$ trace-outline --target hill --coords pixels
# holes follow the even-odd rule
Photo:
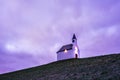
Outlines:
[[[0,75],[0,80],[120,80],[120,54],[111,54],[113,55],[108,55],[95,57],[89,58],[77,59],[73,59],[58,61],[48,64],[36,67],[31,68],[18,71],[4,74]]]

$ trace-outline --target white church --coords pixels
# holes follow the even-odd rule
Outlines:
[[[77,43],[77,39],[74,33],[72,39],[72,44],[68,44],[61,47],[60,50],[57,51],[57,60],[61,60],[73,58],[80,58],[80,56],[79,49]]]

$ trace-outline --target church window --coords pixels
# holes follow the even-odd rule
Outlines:
[[[75,45],[75,54],[78,54],[78,49]]]
[[[66,48],[64,51],[64,53],[67,53],[68,52]]]

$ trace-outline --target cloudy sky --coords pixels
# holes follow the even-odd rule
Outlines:
[[[78,45],[80,49],[80,54],[81,58],[96,56],[109,54],[118,53],[120,52],[120,0],[0,0],[0,74],[13,71],[40,65],[49,63],[50,62],[56,61],[56,51],[58,51],[61,46],[67,44],[71,43],[71,39],[74,32],[75,33],[78,39]]]

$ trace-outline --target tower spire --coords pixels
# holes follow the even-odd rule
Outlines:
[[[78,39],[76,37],[74,32],[72,39],[73,44],[75,41],[76,40]]]

